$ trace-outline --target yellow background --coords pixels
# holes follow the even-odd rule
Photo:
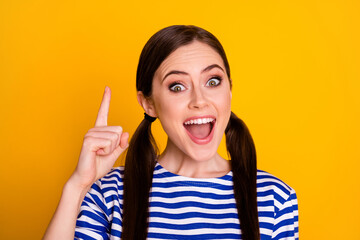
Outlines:
[[[59,201],[63,185],[76,166],[84,135],[94,124],[105,85],[110,86],[113,92],[109,118],[109,125],[120,125],[132,134],[144,115],[136,100],[135,81],[136,66],[141,49],[150,36],[158,30],[171,24],[194,24],[207,29],[220,39],[228,55],[234,83],[232,109],[249,127],[256,145],[258,157],[258,167],[279,177],[297,191],[299,204],[300,239],[360,239],[360,191],[359,182],[360,86],[360,2],[355,0],[247,1],[137,1],[104,0],[50,1],[41,0],[23,1],[1,0],[0,5],[0,157],[1,161],[0,176],[0,239],[40,239]],[[165,136],[158,122],[153,130],[163,150],[165,142]],[[219,151],[225,156],[223,144]]]

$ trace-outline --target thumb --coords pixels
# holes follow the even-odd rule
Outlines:
[[[118,146],[114,149],[114,150],[112,154],[111,154],[114,162],[115,164],[115,162],[123,152],[127,149],[128,145],[126,145],[123,149],[120,145]]]
[[[129,144],[128,145],[129,133],[125,132],[123,132],[120,138],[120,142],[119,146],[122,148],[126,149],[127,148]]]
[[[126,148],[121,148],[120,145],[116,147],[112,153],[106,156],[103,156],[103,160],[101,161],[103,166],[100,168],[104,168],[107,171],[113,167],[116,161],[119,157],[126,149],[128,146],[124,147]]]
[[[115,164],[116,161],[123,152],[127,149],[129,145],[128,142],[129,134],[126,132],[125,132],[121,135],[120,139],[120,143],[114,150],[111,154],[105,157],[105,161],[109,161],[111,165]]]

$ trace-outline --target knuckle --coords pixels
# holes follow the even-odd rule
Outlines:
[[[84,139],[88,138],[92,136],[92,132],[87,132],[84,137]]]
[[[112,142],[110,139],[105,139],[106,143],[106,146],[111,146]]]
[[[92,142],[92,137],[90,136],[85,136],[84,138],[83,145],[86,146],[90,146]]]
[[[92,128],[91,128],[87,131],[90,132],[94,132],[96,129],[96,127]]]
[[[115,126],[115,131],[119,133],[121,133],[123,130],[124,129],[120,126]]]
[[[119,134],[118,133],[115,133],[111,134],[111,138],[114,142],[115,141],[119,138]]]

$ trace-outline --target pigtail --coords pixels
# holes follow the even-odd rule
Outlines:
[[[234,192],[240,223],[242,234],[242,239],[249,240],[259,240],[260,238],[257,202],[257,187],[256,185],[257,175],[256,152],[254,143],[250,133],[245,123],[232,112],[231,113],[229,122],[225,131],[226,137],[226,144],[228,152],[230,156],[233,174]]]
[[[149,194],[151,188],[153,171],[155,166],[155,161],[158,151],[155,142],[151,133],[151,123],[147,120],[143,120],[133,136],[130,142],[125,164],[124,190],[123,220],[122,225],[123,229],[122,234],[122,239],[146,239],[147,235],[148,222]],[[260,240],[259,228],[257,208],[256,179],[256,156],[254,144],[250,134],[245,124],[232,113],[226,131],[226,136],[227,148],[232,161],[233,176],[235,197],[241,225],[242,235],[242,239],[247,240]],[[145,97],[151,97],[152,93],[152,82],[156,71],[160,65],[173,51],[194,41],[199,41],[206,44],[214,49],[222,58],[228,78],[230,79],[230,67],[224,50],[217,38],[209,32],[199,27],[188,25],[175,25],[163,29],[159,31],[151,37],[145,45],[141,53],[137,70],[136,85],[137,91],[141,91]]]
[[[123,217],[122,225],[123,229],[122,234],[122,239],[127,239],[131,240],[136,239],[146,239],[147,235],[148,223],[149,194],[152,183],[153,172],[155,165],[156,157],[159,152],[152,134],[151,131],[151,122],[145,119],[140,124],[131,139],[126,157],[125,164],[124,182]]]

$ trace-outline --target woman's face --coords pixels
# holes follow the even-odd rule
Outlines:
[[[195,41],[190,44],[180,47],[167,57],[161,64],[155,73],[153,81],[151,101],[152,100],[155,112],[168,136],[168,143],[167,150],[179,151],[194,160],[201,161],[209,160],[215,156],[229,119],[231,111],[231,93],[229,81],[222,58],[216,51],[206,44]]]

